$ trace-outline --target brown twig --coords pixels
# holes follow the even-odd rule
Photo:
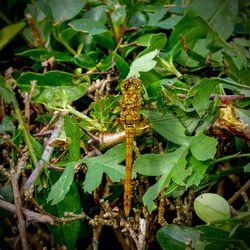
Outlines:
[[[89,71],[85,73],[79,74],[75,74],[74,77],[86,76],[93,75],[106,75],[114,73],[113,72],[111,69],[110,71],[102,72],[97,72]]]
[[[88,88],[87,93],[88,97],[96,101],[97,100],[101,98],[99,97],[104,95],[102,93],[105,87],[108,83],[117,82],[119,78],[120,77],[114,77],[110,78],[108,75],[107,79],[98,80],[90,85]],[[94,92],[94,96],[93,94]]]
[[[240,189],[239,191],[235,192],[233,196],[228,200],[228,202],[230,205],[237,199],[241,196],[242,192],[246,192],[250,187],[250,180],[248,180]]]
[[[50,121],[47,125],[42,128],[40,132],[32,136],[41,136],[49,134],[52,134],[53,132],[53,130],[49,130],[50,126],[51,128],[53,124],[57,121],[60,114],[60,113],[56,111],[57,112],[54,112],[52,117]]]
[[[23,249],[25,250],[27,249],[28,250],[28,245],[26,231],[26,224],[23,216],[22,209],[22,203],[20,194],[19,189],[18,181],[21,171],[24,167],[26,165],[27,159],[28,159],[27,154],[24,154],[22,158],[19,161],[16,167],[11,159],[10,162],[11,168],[9,177],[10,177],[11,182],[13,190],[14,199],[18,221],[18,229],[19,229],[22,246]]]
[[[238,95],[219,95],[211,94],[209,98],[211,99],[215,99],[217,96],[222,102],[226,102],[235,100],[242,99],[246,98],[246,96],[242,94]]]
[[[217,96],[222,102],[226,102],[236,100],[243,99],[247,97],[243,95],[219,95],[211,94],[209,98],[210,99],[212,100],[216,98]],[[177,96],[181,99],[185,99],[186,97],[186,95],[184,94],[177,94]]]
[[[44,47],[44,42],[41,35],[40,31],[33,17],[30,13],[28,13],[25,15],[28,23],[30,27],[32,35],[33,35],[35,41],[35,45],[38,47]]]
[[[64,167],[60,167],[52,165],[48,165],[47,168],[47,169],[51,169],[59,171],[63,171],[66,169]]]
[[[24,114],[25,112],[26,123],[27,127],[29,127],[30,121],[30,108],[31,100],[35,92],[36,84],[37,84],[37,80],[32,80],[34,81],[31,81],[30,93],[26,92],[23,93],[23,96],[25,108]]]
[[[162,190],[160,194],[160,198],[158,212],[158,223],[162,226],[166,225],[167,223],[164,217],[165,209],[165,190]]]
[[[30,176],[24,186],[25,194],[26,197],[29,198],[31,197],[33,192],[34,184],[37,179],[42,171],[44,164],[44,163],[49,162],[50,159],[52,155],[54,148],[55,147],[50,146],[53,142],[58,136],[63,125],[63,116],[61,116],[57,123],[53,132],[46,146],[41,158],[42,158],[38,163]]]
[[[121,227],[123,227],[122,231],[120,232],[124,233],[128,232],[130,236],[133,240],[138,250],[139,244],[139,242],[137,234],[133,229],[130,223],[123,219],[121,219],[121,224],[120,222]]]
[[[29,209],[22,208],[22,211],[24,215],[28,222],[29,221],[44,223],[54,224],[54,222],[53,218],[47,215],[45,215],[28,210]],[[14,204],[7,202],[3,200],[0,200],[0,207],[13,213],[16,213],[16,207]]]

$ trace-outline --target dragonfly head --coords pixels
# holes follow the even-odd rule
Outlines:
[[[123,93],[128,92],[141,92],[142,88],[142,83],[139,79],[133,78],[129,78],[124,80],[123,79],[121,86],[121,90]]]

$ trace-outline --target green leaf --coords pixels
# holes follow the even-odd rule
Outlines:
[[[46,60],[51,57],[55,57],[55,61],[62,62],[72,62],[72,56],[66,52],[56,51],[57,50],[49,51],[45,50],[47,49],[38,48],[36,49],[34,49],[26,50],[22,52],[16,53],[16,55],[26,57],[28,57],[36,61],[40,61],[39,62]]]
[[[167,38],[165,34],[163,33],[159,33],[157,34],[153,34],[150,39],[149,42],[149,46],[143,51],[139,54],[139,58],[140,57],[150,52],[155,50],[159,50],[164,48],[167,42]]]
[[[86,33],[90,33],[92,35],[99,34],[107,31],[107,30],[106,26],[102,23],[93,19],[82,18],[80,19],[74,20],[69,23],[69,24],[74,30]]]
[[[88,11],[84,14],[84,18],[91,19],[98,21],[101,23],[105,23],[107,22],[106,7],[105,5],[98,5],[100,6],[93,7]]]
[[[74,17],[81,11],[85,4],[83,0],[51,0],[47,2],[50,7],[52,12],[54,22],[57,23],[61,23],[68,20],[72,19]]]
[[[136,11],[138,12],[134,11],[131,14],[131,16],[129,20],[128,19],[128,23],[129,27],[140,27],[146,25],[147,19],[146,21],[146,17],[142,12]]]
[[[13,120],[13,118],[7,115],[5,115],[3,119],[1,124],[0,125],[0,135],[1,133],[3,134],[9,132],[13,133],[15,129],[15,127],[12,122]]]
[[[185,158],[186,155],[185,155],[179,160],[178,164],[180,165],[174,167],[171,173],[171,177],[174,183],[175,183],[179,186],[185,186],[185,182],[184,181],[186,178],[187,177],[191,175],[192,169],[190,168],[185,169],[186,167],[187,162]]]
[[[93,19],[83,18],[75,20],[74,20],[69,23],[69,24],[74,30],[86,33],[88,33],[93,36],[94,40],[100,45],[106,48],[113,50],[115,47],[115,45],[112,34],[106,27],[102,22],[97,21]]]
[[[74,166],[74,164],[71,164],[67,165],[63,173],[59,179],[52,187],[47,199],[47,203],[51,201],[51,204],[54,205],[58,203],[64,199],[70,188],[73,181],[75,169]]]
[[[130,69],[129,70],[129,66],[125,60],[118,54],[114,52],[113,53],[113,54],[116,66],[120,74],[120,79],[125,79],[128,74]]]
[[[108,49],[113,50],[115,49],[115,44],[113,38],[112,32],[110,31],[105,31],[107,32],[98,33],[93,35],[93,37],[96,43]]]
[[[185,146],[179,148],[174,152],[161,155],[153,155],[153,157],[149,155],[143,156],[139,158],[135,161],[134,167],[137,172],[145,175],[150,174],[155,175],[162,174],[159,180],[147,190],[143,197],[143,203],[148,209],[150,213],[156,208],[154,201],[162,190],[169,185],[171,178],[178,184],[185,185],[182,178],[186,178],[186,174],[190,174],[185,172],[184,170],[185,174],[178,175],[178,171],[174,168],[180,168],[183,172],[184,168],[185,170],[186,162],[185,158],[188,151]],[[145,171],[143,171],[143,163],[145,168]],[[156,168],[160,167],[160,171]]]
[[[147,208],[150,214],[154,209],[158,208],[157,207],[154,202],[154,201],[158,196],[161,191],[162,190],[167,186],[169,185],[170,179],[169,175],[162,175],[157,182],[151,186],[150,187],[145,193],[143,196],[143,203]]]
[[[206,162],[199,161],[195,158],[192,156],[189,160],[188,164],[192,170],[192,175],[188,178],[187,183],[187,187],[194,185],[198,187],[201,181],[204,177],[207,170],[209,166],[209,162],[206,161]]]
[[[43,86],[45,87],[64,86],[72,86],[73,84],[73,75],[69,73],[61,71],[49,71],[49,72],[42,74],[35,73],[31,72],[23,73],[17,80],[18,87],[19,87],[24,91],[29,92],[30,90],[30,85],[31,81],[35,80],[37,81],[36,88],[39,88]]]
[[[233,42],[230,43],[231,47],[224,51],[224,63],[226,70],[227,74],[233,79],[238,82],[241,82],[247,85],[249,85],[249,81],[248,80],[250,76],[250,66],[248,62],[249,55],[248,50],[241,46],[240,46]]]
[[[210,95],[211,93],[215,93],[217,84],[218,86],[219,81],[218,79],[214,79],[204,78],[197,84],[196,84],[190,89],[189,94],[190,95],[191,93],[194,94],[193,102],[192,103],[195,109],[200,116],[202,116],[205,111],[209,108],[210,99]]]
[[[183,16],[174,15],[170,16],[170,17],[158,22],[155,26],[160,28],[163,29],[170,30],[168,29],[173,29],[178,22],[182,17]]]
[[[193,137],[192,142],[190,146],[190,149],[193,155],[197,160],[201,161],[205,161],[209,159],[213,159],[214,156],[217,150],[216,147],[218,143],[216,138],[211,137],[207,136],[202,133],[200,133],[200,134]]]
[[[101,124],[107,124],[111,122],[113,120],[114,116],[114,111],[119,105],[119,99],[117,96],[111,95],[105,98],[95,102],[92,102],[90,106],[92,110],[90,114],[91,117],[97,120]]]
[[[234,232],[230,232],[230,239],[239,241],[236,243],[235,242],[235,247],[237,244],[245,245],[248,249],[250,245],[249,233],[250,235],[250,228],[246,226],[243,224],[239,225],[238,223],[236,230],[235,229],[231,230]]]
[[[14,198],[13,190],[12,187],[11,183],[7,182],[2,186],[1,185],[0,192],[1,200],[3,200],[9,202],[13,202]],[[1,219],[3,218],[2,215],[2,209],[1,212]]]
[[[153,60],[158,54],[158,50],[154,50],[154,51],[148,53],[136,59],[132,63],[130,67],[130,69],[129,73],[127,77],[137,77],[137,79],[140,75],[139,72],[145,72],[149,71],[154,68],[157,62],[154,60]]]
[[[198,230],[201,234],[201,241],[205,241],[209,244],[210,243],[215,243],[217,244],[219,240],[224,241],[227,239],[228,239],[229,235],[228,232],[225,231],[211,226],[206,225],[202,225],[197,227]],[[224,249],[224,246],[223,248],[220,249]]]
[[[73,86],[62,86],[46,88],[42,91],[42,88],[41,91],[42,93],[39,95],[38,93],[33,99],[33,101],[38,103],[42,103],[43,104],[49,108],[64,108],[67,104],[71,104],[73,101],[77,100],[83,96],[86,92],[87,88],[86,84],[79,84],[81,85]]]
[[[196,198],[194,202],[194,209],[196,213],[199,217],[201,219],[207,223],[209,223],[221,220],[225,220],[229,218],[230,218],[230,207],[227,201],[222,197],[216,194],[212,193],[204,193]]]
[[[87,69],[95,67],[96,64],[95,63],[93,59],[89,56],[85,54],[78,54],[78,55],[74,57],[74,62],[79,66],[83,68]]]
[[[169,174],[180,159],[179,157],[186,151],[184,147],[180,147],[180,148],[173,152],[161,154],[145,154],[136,159],[133,166],[136,172],[148,176],[159,176],[165,174]]]
[[[216,52],[222,48],[228,46],[224,40],[212,29],[206,21],[196,14],[190,11],[189,10],[177,24],[172,32],[168,41],[167,48],[171,57],[175,56],[175,60],[179,63],[188,67],[196,67],[200,65],[205,65],[205,58]],[[185,44],[188,49],[188,53],[184,52],[183,46],[181,42],[180,35],[185,42]],[[193,54],[195,56],[193,59]]]
[[[204,245],[205,249],[231,249],[229,248],[238,249],[247,249],[246,246],[245,242],[244,242],[240,240],[233,239],[229,233],[225,231],[211,226],[204,225],[202,226],[197,227],[197,229],[200,233],[200,240]]]
[[[229,38],[232,35],[236,21],[237,15],[238,17],[239,4],[238,0],[216,0],[218,1],[191,0],[188,6],[188,10],[191,10],[198,14],[205,20],[209,23],[218,34],[225,39]]]
[[[3,27],[0,31],[0,51],[18,34],[25,26],[25,22],[21,22],[13,24]]]
[[[154,12],[156,13],[149,14],[149,20],[147,25],[149,26],[153,26],[157,25],[158,22],[166,15],[167,11],[167,9],[163,8],[159,9],[161,10]]]
[[[73,181],[75,171],[75,167],[74,164],[68,164],[65,169],[63,173],[57,182],[53,185],[49,194],[48,197],[47,202],[52,201],[51,204],[54,205],[58,203],[64,199],[66,194],[67,194]],[[80,156],[80,133],[79,126],[77,125],[75,120],[69,116],[65,116],[64,121],[64,129],[66,133],[66,135],[69,139],[70,144],[69,145],[69,156],[68,160],[71,162],[75,162],[79,160]]]
[[[173,153],[161,154],[145,154],[136,159],[133,166],[136,172],[148,176],[158,176],[163,175],[166,171],[168,169],[171,171],[172,168],[176,158],[175,152],[171,152]]]
[[[117,145],[109,150],[103,155],[88,159],[84,159],[83,162],[87,165],[88,169],[85,179],[84,184],[83,182],[84,191],[90,193],[96,189],[101,183],[103,173],[106,173],[110,178],[113,182],[117,182],[124,178],[125,170],[125,168],[118,163],[122,162],[125,158],[126,151],[125,144],[123,143]]]
[[[116,27],[122,24],[124,24],[127,14],[126,11],[126,7],[127,6],[123,5],[117,4],[119,5],[114,6],[114,8],[111,14],[111,18],[113,22],[114,26],[116,26]]]
[[[186,242],[190,241],[191,240],[192,249],[195,247],[198,242],[200,237],[200,233],[194,228],[181,225],[178,225],[170,224],[165,226],[158,230],[156,236],[157,240],[162,248],[162,249],[167,250],[181,250],[186,249]]]
[[[74,162],[78,161],[80,158],[80,144],[81,132],[78,125],[74,119],[69,116],[65,116],[64,119],[64,129],[66,133],[66,135],[69,139],[69,161]]]
[[[31,73],[32,72],[22,74],[17,80],[17,83],[21,90],[28,92],[30,91],[30,87],[31,81],[37,81],[36,85],[35,92],[33,99],[34,102],[42,103],[49,108],[60,108],[65,107],[66,103],[67,105],[83,96],[86,92],[87,88],[86,84],[75,85],[73,81],[73,75],[65,72],[57,71],[51,71],[43,74]]]
[[[97,66],[100,70],[105,72],[106,71],[107,71],[112,68],[113,63],[112,60],[112,54],[111,54],[107,56],[102,57],[104,58],[102,59],[101,59]]]
[[[34,19],[39,23],[41,23],[46,20],[49,22],[53,21],[52,20],[52,11],[50,7],[47,3],[49,1],[41,0],[39,1],[35,1],[31,3],[27,4],[27,6],[24,12],[26,14],[31,14]],[[45,25],[46,27],[46,24]]]
[[[75,214],[80,214],[82,210],[81,199],[80,195],[78,191],[77,186],[75,182],[73,182],[68,193],[66,195],[64,199],[60,202],[53,206],[49,205],[47,202],[46,197],[42,198],[44,199],[42,203],[43,208],[50,213],[58,217],[65,217],[65,212],[71,212]],[[57,243],[62,245],[66,245],[68,249],[73,250],[76,242],[79,237],[79,232],[80,234],[81,227],[86,227],[80,220],[76,220],[78,221],[68,222],[63,224],[59,226],[58,225],[54,226],[48,225],[49,229],[52,233]],[[50,179],[52,176],[50,173]]]
[[[30,140],[35,151],[35,153],[37,157],[37,158],[41,158],[42,154],[44,150],[44,148],[42,144],[40,142],[30,135],[29,136],[29,140]],[[22,132],[23,134],[23,131]]]
[[[186,136],[185,133],[185,129],[178,119],[172,114],[170,113],[163,114],[155,112],[151,112],[149,117],[150,123],[153,129],[164,137],[172,142],[177,144],[179,145],[183,145],[187,146],[189,145],[191,141],[191,137]]]
[[[0,95],[6,103],[8,103],[15,102],[16,100],[14,92],[9,88],[8,88],[4,79],[0,74]]]
[[[245,173],[249,173],[250,171],[250,163],[246,164],[244,167],[244,171]]]

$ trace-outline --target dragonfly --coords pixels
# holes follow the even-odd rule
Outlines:
[[[142,112],[142,89],[143,89],[141,80],[134,78],[129,78],[121,81],[121,87],[122,97],[120,103],[120,116],[113,124],[117,123],[120,127],[124,127],[122,131],[114,133],[102,133],[98,135],[99,143],[99,149],[104,150],[117,144],[125,140],[126,146],[126,163],[124,187],[124,211],[125,217],[129,216],[131,208],[132,182],[133,149],[133,144],[135,136],[141,135],[151,127],[155,130],[161,129],[159,130],[169,131],[172,137],[176,137],[172,131],[172,128],[176,128],[178,119],[172,115],[168,114],[166,115],[153,115],[147,116],[146,112]],[[194,116],[183,117],[185,121],[190,121],[187,125],[194,128],[198,124],[199,118]],[[97,124],[104,123],[109,123],[106,121],[101,121]],[[98,112],[104,112],[100,107]],[[108,105],[99,105],[102,107],[106,107]],[[189,125],[193,122],[192,126]]]
[[[129,78],[122,81],[121,85],[122,97],[120,104],[120,118],[117,119],[117,114],[113,111],[112,107],[117,107],[118,102],[114,102],[114,104],[110,105],[113,101],[113,97],[108,101],[106,101],[109,96],[104,99],[103,98],[94,110],[92,105],[93,110],[97,111],[95,115],[91,114],[91,117],[96,118],[98,125],[105,123],[109,123],[109,120],[99,119],[108,116],[117,121],[109,124],[123,126],[123,131],[112,133],[104,133],[96,134],[99,140],[97,140],[99,149],[104,150],[113,146],[125,140],[126,144],[126,165],[124,187],[124,212],[126,217],[130,215],[131,205],[132,181],[133,145],[134,137],[142,134],[150,128],[162,136],[166,139],[178,145],[186,145],[186,143],[195,133],[198,128],[207,127],[214,118],[214,114],[206,113],[204,117],[200,117],[193,108],[187,109],[182,108],[182,103],[179,99],[175,104],[174,91],[165,95],[170,101],[169,108],[165,102],[163,107],[157,110],[147,112],[142,110],[142,83],[139,79],[133,78]],[[225,117],[231,116],[233,108],[229,109],[228,108],[219,113],[227,113],[220,118],[227,124],[230,120]],[[141,114],[147,118],[142,118]],[[94,120],[90,123],[94,125]],[[97,129],[94,131],[101,131]],[[110,131],[108,128],[106,131]]]
[[[141,98],[142,84],[140,80],[135,78],[130,78],[122,81],[121,85],[121,89],[123,96],[120,107],[121,107],[121,112],[119,120],[120,123],[123,124],[125,133],[126,140],[126,166],[124,188],[124,212],[126,217],[128,217],[131,209],[131,200],[132,178],[132,173],[133,143],[135,135],[135,129],[141,120],[140,112],[141,104]]]

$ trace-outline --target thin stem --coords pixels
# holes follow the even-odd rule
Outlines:
[[[7,18],[5,14],[4,16],[4,14],[0,9],[0,18],[8,24],[9,25],[13,23],[8,19],[8,16]]]
[[[15,206],[16,208],[16,212],[18,220],[18,227],[21,238],[22,246],[24,250],[28,250],[28,246],[26,230],[26,224],[23,216],[22,209],[22,204],[19,190],[18,183],[18,176],[14,170],[13,168],[11,171],[10,178],[13,190]]]
[[[53,31],[54,38],[55,38],[57,42],[61,43],[73,56],[76,56],[78,54],[74,49],[70,47],[67,43],[62,37],[62,36],[55,31],[55,28]]]
[[[117,45],[118,41],[119,43],[119,39],[116,31],[114,25],[111,14],[112,14],[112,11],[108,9],[107,8],[106,12],[109,22],[111,31],[112,31],[114,37]]]
[[[42,159],[38,162],[37,163],[35,168],[30,176],[26,182],[24,186],[25,192],[26,197],[30,197],[32,193],[34,184],[38,177],[39,177],[44,165],[44,163],[49,161],[52,155],[54,149],[51,145],[53,141],[57,138],[60,132],[63,125],[63,116],[62,116],[57,123],[55,128],[48,142],[42,155]]]
[[[250,180],[248,180],[240,189],[239,191],[235,192],[233,196],[228,200],[228,203],[231,204],[239,197],[242,195],[242,192],[246,192],[250,187]]]
[[[66,111],[67,111],[72,114],[80,118],[81,119],[85,120],[87,122],[96,129],[100,131],[104,130],[103,129],[103,126],[100,124],[96,122],[92,119],[86,115],[80,112],[75,109],[70,105],[66,105],[65,110]]]
[[[224,83],[234,86],[241,88],[249,89],[250,91],[250,86],[249,86],[242,84],[236,83],[236,82],[221,78],[218,79],[223,83]]]
[[[213,160],[211,164],[213,164],[224,161],[236,158],[249,157],[250,157],[250,153],[248,153],[242,154],[238,153],[233,155],[223,157]]]
[[[26,145],[27,145],[29,153],[31,157],[33,164],[36,165],[38,164],[38,160],[36,156],[34,148],[31,141],[31,136],[25,123],[23,119],[23,117],[19,106],[17,101],[15,97],[14,96],[13,105],[14,109],[19,125],[20,128],[23,132],[24,140]]]
[[[246,212],[243,212],[233,217],[232,217],[225,219],[218,220],[210,222],[209,225],[220,224],[222,224],[223,222],[223,224],[228,221],[240,221],[244,220],[248,218],[250,218],[250,211]]]
[[[183,77],[182,76],[182,75],[175,67],[173,63],[171,57],[169,61],[164,60],[163,58],[159,57],[159,59],[163,66],[170,72],[174,74],[179,78]]]
[[[22,210],[25,217],[28,221],[32,221],[36,222],[45,223],[54,224],[54,222],[53,218],[47,215],[34,212],[29,210],[22,207]],[[13,204],[0,199],[0,208],[4,209],[13,213],[16,213],[16,206]]]

